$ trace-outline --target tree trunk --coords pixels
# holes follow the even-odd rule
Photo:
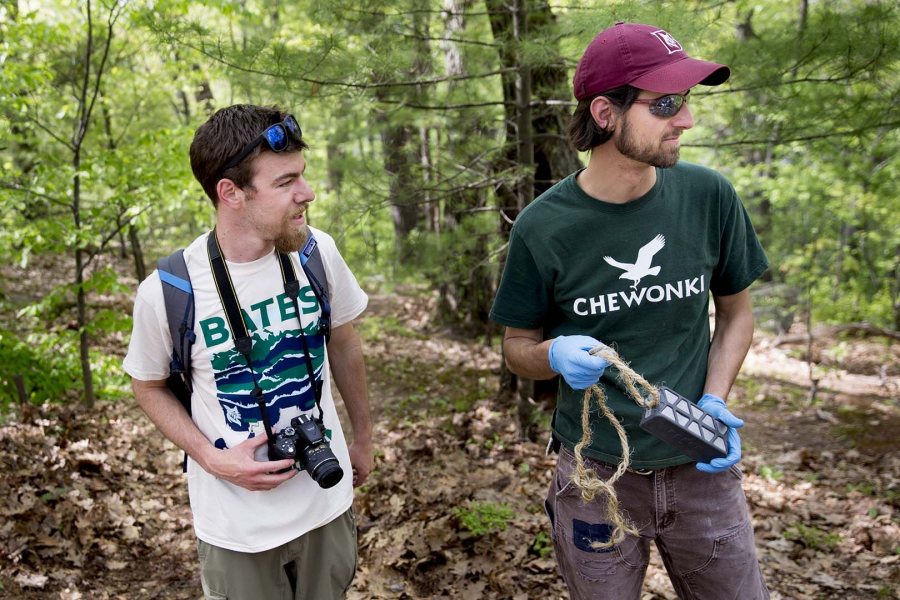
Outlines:
[[[898,245],[895,251],[896,262],[895,260],[893,295],[894,301],[893,305],[894,313],[894,319],[893,330],[900,330],[900,245]]]
[[[130,224],[128,228],[128,235],[135,268],[135,275],[138,282],[142,281],[148,276],[141,244],[137,228],[134,224]]]
[[[20,406],[24,409],[25,405],[29,404],[29,400],[24,378],[22,375],[18,374],[13,376],[14,383],[16,390],[17,396]]]
[[[563,57],[533,69],[523,61],[519,49],[522,39],[549,39],[555,18],[548,4],[516,0],[511,12],[504,0],[486,0],[494,39],[500,44],[498,51],[502,68],[512,70],[501,77],[506,109],[507,137],[507,152],[494,166],[498,174],[514,165],[523,170],[523,175],[512,185],[497,185],[497,204],[500,211],[499,229],[502,239],[508,239],[512,224],[520,211],[537,196],[580,166],[577,154],[565,140],[566,124],[569,118],[569,108],[557,101],[572,98]],[[533,438],[533,409],[536,404],[555,398],[558,380],[534,381],[509,375],[504,361],[501,366],[500,397],[518,396],[519,423],[522,434]],[[506,259],[504,252],[500,257],[501,272]],[[507,390],[503,386],[518,386]]]
[[[204,113],[208,116],[212,115],[215,107],[214,104],[214,98],[208,78],[204,78],[195,88],[194,95],[196,102],[202,106]],[[200,65],[196,63],[192,65],[192,71],[200,71],[201,69]]]
[[[434,201],[430,190],[434,181],[433,165],[432,160],[431,128],[425,127],[419,127],[420,166],[422,171],[422,178],[425,191],[422,194],[422,200],[424,204],[426,216],[426,226],[429,232],[439,234],[441,229],[440,216],[440,202]]]
[[[92,378],[92,372],[89,355],[90,343],[87,328],[87,316],[86,297],[84,289],[84,270],[85,254],[80,237],[81,226],[80,209],[80,149],[76,148],[73,159],[73,165],[75,173],[73,180],[73,195],[72,210],[76,233],[75,266],[75,273],[77,321],[79,336],[80,359],[84,390],[83,402],[87,408],[92,408],[95,403]]]
[[[521,55],[516,58],[515,85],[516,149],[517,152],[517,162],[522,171],[517,188],[517,208],[519,212],[534,199],[534,153],[533,130],[531,116],[532,85],[530,68]],[[521,49],[521,45],[528,36],[528,16],[525,5],[525,0],[514,0],[512,21],[513,37],[517,49]]]
[[[389,189],[398,264],[408,265],[415,254],[414,249],[410,243],[410,235],[422,222],[421,206],[418,202],[412,167],[415,160],[415,154],[413,143],[414,129],[407,125],[390,125],[386,113],[382,113],[380,121],[388,124],[382,134],[385,170],[391,175]]]
[[[577,151],[568,143],[566,135],[567,126],[574,105],[571,86],[565,59],[558,52],[552,61],[529,69],[533,99],[531,119],[534,151],[533,198],[538,196],[556,183],[581,167]],[[549,36],[555,26],[556,18],[547,4],[543,2],[528,12],[528,26],[529,38]]]
[[[455,328],[474,334],[484,335],[486,344],[490,342],[492,330],[488,314],[494,287],[493,268],[486,259],[490,253],[489,240],[486,236],[474,235],[458,241],[452,248],[440,248],[440,252],[453,253],[453,258],[445,263],[446,267],[432,275],[438,283],[439,294],[438,313],[442,321]],[[478,186],[460,186],[441,201],[433,201],[427,204],[434,234],[450,233],[466,226],[468,220],[488,207],[489,199],[487,189],[483,184]],[[474,159],[471,139],[489,139],[491,126],[484,122],[480,113],[473,111],[457,111],[448,115],[448,126],[444,129],[445,155],[456,164],[471,164]],[[465,27],[464,14],[471,4],[470,0],[444,0],[443,7],[445,17],[441,45],[447,77],[460,77],[467,73],[464,56],[454,39],[461,37]],[[434,151],[430,146],[423,149],[424,165],[432,165]],[[452,96],[458,83],[450,81],[447,92]],[[474,152],[481,153],[484,148],[479,148]]]
[[[383,125],[382,138],[385,169],[391,176],[389,193],[394,226],[397,260],[400,265],[411,265],[416,254],[410,235],[425,222],[425,209],[419,198],[422,181],[417,179],[416,165],[421,161],[417,128],[399,118],[394,122],[387,111],[379,110],[377,118]],[[424,0],[410,0],[413,17],[413,30],[418,40],[417,58],[407,73],[414,80],[420,78],[430,70],[427,58],[430,54],[427,38],[428,25],[423,15],[428,9],[428,2]],[[421,90],[410,87],[400,93],[402,101],[414,101],[421,94]],[[380,91],[375,94],[381,100],[387,99],[388,92]],[[394,78],[397,74],[391,73],[386,78]]]
[[[330,136],[326,144],[327,176],[327,188],[331,193],[335,194],[336,199],[340,199],[341,192],[344,174],[343,169],[340,164],[343,158],[343,153],[339,144]]]
[[[95,34],[93,27],[91,1],[84,3],[87,15],[87,32],[84,57],[84,71],[81,79],[78,100],[78,117],[74,124],[74,128],[69,149],[72,151],[73,179],[71,210],[75,233],[75,275],[77,322],[79,338],[80,359],[84,390],[83,402],[87,408],[92,408],[95,403],[90,356],[90,342],[88,332],[87,302],[85,289],[86,251],[82,227],[81,210],[81,180],[80,175],[82,146],[90,126],[93,108],[98,97],[101,84],[112,41],[114,25],[124,6],[116,4],[109,6],[110,13],[106,25],[106,35],[100,48],[101,57],[93,77],[91,71],[93,66]]]

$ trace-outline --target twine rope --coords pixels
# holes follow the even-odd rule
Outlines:
[[[637,536],[639,532],[631,523],[626,521],[619,510],[619,503],[614,487],[615,482],[628,470],[630,463],[630,449],[624,428],[607,405],[605,393],[597,383],[584,391],[581,423],[583,431],[582,439],[574,448],[576,465],[572,480],[581,493],[582,500],[587,503],[593,500],[598,493],[604,493],[608,496],[607,517],[614,527],[610,539],[606,542],[590,541],[591,547],[598,550],[612,547],[622,542],[627,534]],[[597,400],[597,404],[603,416],[609,420],[617,433],[622,447],[622,459],[616,470],[607,482],[598,477],[594,469],[586,467],[582,452],[583,448],[590,445],[592,436],[590,424],[591,400],[594,396]],[[602,344],[590,350],[590,355],[599,355],[617,368],[619,378],[624,384],[630,397],[642,408],[653,408],[659,404],[659,391],[631,368],[613,349]],[[644,398],[638,390],[638,386],[646,390],[648,397]]]

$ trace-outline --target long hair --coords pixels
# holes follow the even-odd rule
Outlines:
[[[569,142],[577,151],[586,151],[601,145],[610,139],[613,131],[601,128],[593,118],[590,108],[592,101],[599,96],[607,96],[613,105],[623,111],[629,109],[641,91],[631,85],[627,85],[581,100],[578,104],[570,120],[567,131]]]

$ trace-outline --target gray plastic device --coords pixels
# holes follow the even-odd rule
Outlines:
[[[708,462],[714,458],[721,458],[727,456],[727,426],[686,398],[666,387],[659,387],[660,401],[656,407],[646,409],[640,423],[641,428],[677,449],[694,460],[701,462]]]

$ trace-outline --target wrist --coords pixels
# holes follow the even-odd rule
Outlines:
[[[712,402],[721,403],[724,407],[725,403],[723,398],[715,394],[710,393],[706,392],[697,402],[697,405],[701,407],[705,404]]]
[[[559,336],[549,341],[547,355],[549,366],[552,371],[557,374],[561,374],[560,368],[557,362],[557,358],[555,354],[556,344],[561,340],[563,336]]]
[[[188,451],[188,455],[196,461],[203,470],[212,475],[218,477],[217,466],[220,452],[216,447],[211,444],[206,444],[192,453]]]
[[[359,446],[372,447],[373,445],[373,441],[372,432],[368,431],[360,434],[353,432],[352,444]]]

